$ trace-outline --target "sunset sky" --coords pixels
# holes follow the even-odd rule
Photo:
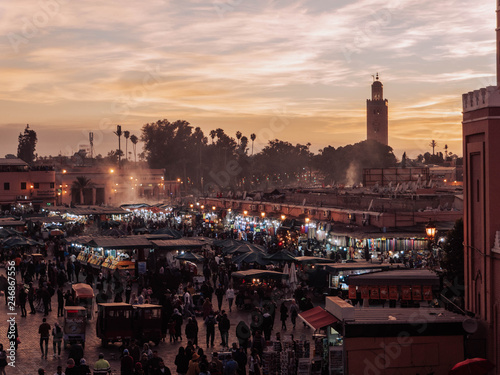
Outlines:
[[[366,101],[370,96],[371,77],[378,71],[389,103],[389,142],[399,159],[404,150],[412,157],[430,150],[430,139],[437,140],[439,152],[447,143],[451,152],[461,155],[461,95],[468,91],[495,84],[495,2],[490,0],[474,3],[463,0],[362,0],[272,1],[250,0],[159,0],[107,2],[90,0],[78,2],[62,0],[0,2],[0,68],[0,124],[3,134],[0,140],[0,157],[17,151],[17,137],[28,122],[38,135],[37,153],[41,155],[73,154],[83,144],[88,144],[88,131],[94,131],[96,155],[117,148],[116,124],[138,136],[143,124],[165,118],[169,120],[184,119],[206,132],[221,126],[232,137],[238,129],[246,136],[256,132],[256,150],[273,138],[304,144],[310,142],[314,152],[324,147],[352,144],[366,139]]]

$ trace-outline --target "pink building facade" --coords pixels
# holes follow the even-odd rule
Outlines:
[[[500,245],[499,237],[500,231],[500,175],[498,171],[500,164],[500,153],[497,148],[500,143],[500,72],[497,70],[497,85],[469,92],[463,95],[463,144],[464,166],[464,243],[465,265],[465,300],[466,310],[473,312],[479,323],[479,329],[472,337],[472,347],[477,352],[469,353],[473,356],[486,356],[495,364],[497,369],[500,367]],[[499,32],[497,27],[497,56],[499,56]],[[500,3],[497,3],[497,17],[500,17]]]
[[[118,169],[114,167],[103,167],[68,167],[57,171],[56,178],[58,204],[109,205],[118,205],[128,203],[136,203],[140,201],[156,202],[165,200],[169,198],[177,198],[180,194],[181,183],[177,181],[164,181],[164,169],[149,169],[145,168],[131,169]],[[74,190],[74,184],[80,177],[90,181],[88,185],[80,191]]]
[[[51,167],[29,167],[27,163],[19,159],[0,159],[0,203],[2,210],[7,210],[12,206],[17,204],[26,205],[32,205],[35,210],[49,206],[53,206],[56,202],[55,179],[55,170]]]

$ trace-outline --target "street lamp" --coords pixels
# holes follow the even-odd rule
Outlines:
[[[266,213],[265,212],[261,212],[261,216],[263,219],[266,215]]]
[[[432,249],[432,245],[434,242],[436,234],[436,227],[433,221],[432,222],[430,218],[429,221],[425,228],[426,233],[428,241],[428,249],[431,253]]]
[[[428,239],[432,241],[435,239],[436,233],[436,227],[434,223],[434,222],[429,219],[429,221],[425,228],[426,234]]]

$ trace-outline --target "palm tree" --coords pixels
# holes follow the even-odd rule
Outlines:
[[[236,132],[236,137],[238,141],[238,145],[240,144],[240,140],[242,136],[242,133],[239,131]]]
[[[214,138],[215,138],[217,133],[216,132],[215,130],[211,130],[210,132],[210,136],[212,140],[212,145],[214,142]]]
[[[245,136],[244,135],[241,139],[240,146],[240,152],[243,154],[245,154],[247,145],[248,143],[248,138]]]
[[[250,137],[252,141],[252,157],[253,155],[253,150],[254,142],[256,138],[255,132],[254,134],[253,132],[250,136]]]
[[[121,125],[117,125],[117,130],[113,133],[116,134],[118,137],[119,149],[117,150],[121,151],[121,137],[123,133],[121,129]],[[118,168],[121,168],[121,153],[119,153],[118,160]]]
[[[128,159],[128,140],[130,136],[130,132],[128,131],[124,131],[123,134],[126,140],[126,150],[125,154],[127,161]]]
[[[133,147],[134,157],[134,161],[136,164],[136,146],[138,142],[138,137],[135,135],[131,135],[130,138],[131,143],[132,141]]]
[[[432,146],[433,151],[433,155],[435,155],[435,147],[437,147],[437,142],[434,140],[432,140],[429,145],[431,148]]]
[[[78,176],[80,177],[76,177],[76,179],[72,184],[72,188],[73,193],[79,193],[79,203],[77,204],[83,204],[84,202],[84,190],[87,189],[91,188],[95,185],[91,182],[91,179],[87,178],[84,176]]]

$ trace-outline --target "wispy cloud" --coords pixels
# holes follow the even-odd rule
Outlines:
[[[238,130],[249,133],[266,126],[274,111],[285,106],[293,118],[285,133],[277,135],[292,142],[313,143],[318,148],[362,141],[365,136],[365,101],[370,95],[371,74],[380,71],[390,108],[390,143],[397,149],[427,147],[429,135],[439,135],[439,140],[455,142],[460,138],[460,94],[489,82],[494,71],[494,3],[472,5],[464,0],[422,1],[399,0],[311,1],[208,1],[153,0],[143,3],[125,0],[117,4],[91,0],[77,3],[58,0],[43,1],[23,0],[0,9],[1,60],[0,99],[4,126],[32,122],[32,127],[55,133],[69,123],[74,131],[64,138],[73,145],[81,141],[83,129],[97,129],[103,118],[124,125],[138,134],[143,123],[162,118],[185,118],[208,131],[223,124],[231,134]],[[50,153],[58,139],[50,137],[39,143],[39,153]],[[152,70],[159,78],[144,91],[144,80]],[[103,138],[103,153],[116,140],[110,135]],[[116,109],[118,103],[127,103],[126,115]],[[8,150],[14,141],[5,139],[0,144]],[[17,50],[11,41],[17,38]],[[304,135],[304,126],[311,130]]]

